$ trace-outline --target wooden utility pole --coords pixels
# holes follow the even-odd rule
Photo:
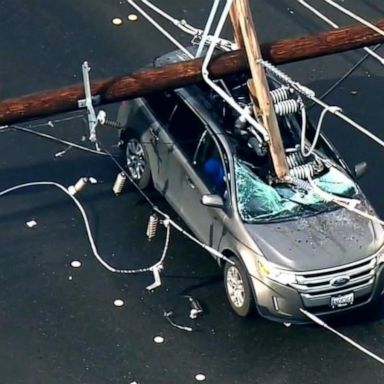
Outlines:
[[[260,62],[262,58],[261,50],[258,41],[249,3],[249,0],[235,0],[230,13],[234,31],[235,40],[239,47],[246,52],[252,79],[248,82],[255,117],[261,117],[264,126],[270,135],[269,148],[276,176],[281,179],[288,175],[289,170],[279,127],[272,100],[271,99],[269,86],[264,68]]]
[[[261,45],[261,51],[263,58],[274,64],[283,64],[338,53],[384,42],[384,37],[376,32],[364,26],[356,25],[314,35],[288,39]],[[107,79],[92,81],[92,94],[100,97],[100,104],[106,104],[145,95],[155,91],[180,87],[201,81],[202,77],[201,72],[202,60],[198,59],[154,69],[147,69],[127,75]],[[78,109],[77,101],[84,98],[84,86],[80,84],[59,89],[46,91],[22,97],[5,100],[0,103],[0,125],[9,124],[71,111]],[[214,58],[209,67],[210,75],[214,78],[219,78],[224,76],[249,70],[247,58],[243,51],[239,50],[219,55]],[[380,28],[384,29],[384,19],[375,24]]]

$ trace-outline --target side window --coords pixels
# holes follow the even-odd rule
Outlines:
[[[167,125],[172,114],[177,104],[178,99],[175,94],[168,92],[156,92],[145,97],[146,102],[154,114],[162,125],[165,126]]]
[[[209,133],[203,135],[197,148],[194,157],[194,168],[204,183],[212,194],[217,194],[224,196],[226,189],[226,168],[216,143]]]
[[[204,122],[183,102],[180,102],[174,112],[168,127],[168,131],[189,160],[192,161],[196,148],[197,147],[201,136],[206,129]]]

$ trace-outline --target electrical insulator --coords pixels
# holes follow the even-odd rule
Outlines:
[[[153,239],[154,238],[156,234],[159,221],[159,220],[158,216],[154,213],[149,217],[146,234],[149,241]]]
[[[122,127],[122,125],[118,122],[113,120],[107,119],[105,119],[104,125],[108,126],[112,128],[121,129]]]
[[[204,312],[198,300],[191,298],[193,297],[188,297],[189,300],[191,304],[190,317],[191,319],[195,319]]]
[[[76,184],[69,187],[68,186],[68,190],[69,194],[73,196],[74,195],[78,192],[84,188],[88,181],[88,179],[84,177],[81,177],[76,183]]]
[[[124,188],[127,178],[124,172],[120,172],[117,176],[113,187],[113,192],[117,195],[121,194],[121,193]]]

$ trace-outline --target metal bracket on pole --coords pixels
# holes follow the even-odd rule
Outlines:
[[[93,101],[97,102],[98,97],[92,97],[91,92],[90,81],[89,76],[90,68],[86,60],[82,65],[82,70],[84,87],[85,99],[78,100],[78,108],[87,108],[89,129],[90,133],[89,140],[95,144],[97,150],[101,150],[100,149],[97,142],[96,127],[98,123],[105,119],[105,111],[100,111],[97,117],[93,105]]]

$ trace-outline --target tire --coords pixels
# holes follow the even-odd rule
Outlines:
[[[124,140],[125,144],[125,165],[128,173],[138,186],[139,188],[144,189],[148,188],[151,185],[152,179],[149,160],[148,154],[144,144],[143,144],[139,134],[132,131],[128,131]]]
[[[254,305],[252,292],[248,277],[245,268],[239,260],[235,257],[230,257],[230,260],[234,263],[233,265],[228,262],[226,262],[224,269],[224,283],[228,301],[236,314],[242,317],[250,315],[253,309]]]

